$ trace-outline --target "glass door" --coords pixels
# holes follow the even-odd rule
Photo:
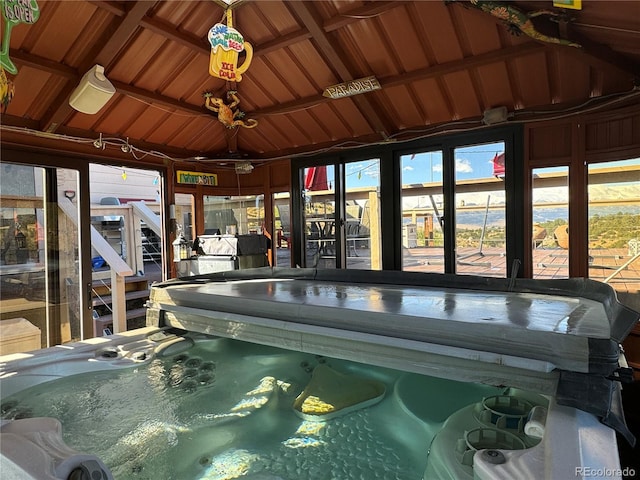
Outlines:
[[[303,195],[302,210],[304,230],[303,235],[304,262],[306,267],[325,268],[371,269],[378,270],[382,269],[380,210],[380,158],[333,164],[324,164],[308,167],[303,170]]]
[[[346,257],[346,268],[353,269],[367,269],[378,270],[382,269],[381,254],[381,232],[379,215],[380,167],[380,160],[375,158],[345,164],[345,191],[343,208],[344,220],[340,222],[344,227],[343,232]]]
[[[0,166],[0,285],[0,354],[23,352],[78,340],[92,336],[92,332],[85,332],[83,328],[83,316],[90,307],[86,306],[80,260],[79,208],[78,204],[79,176],[78,171],[58,168],[43,168],[2,162]]]
[[[337,217],[335,195],[335,165],[319,165],[310,167],[304,169],[303,202],[302,212],[304,219],[303,223],[304,227],[303,236],[305,253],[304,258],[306,267],[327,268],[336,268],[339,248],[336,236],[336,223]]]
[[[274,222],[272,230],[273,261],[273,265],[283,267],[291,267],[291,245],[292,241],[291,220],[290,193],[288,192],[278,192],[273,194],[273,216]]]

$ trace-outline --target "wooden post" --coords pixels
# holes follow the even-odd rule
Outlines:
[[[370,229],[370,244],[371,266],[371,270],[381,270],[382,266],[381,249],[381,226],[378,193],[377,191],[369,192],[369,207]]]
[[[434,237],[433,230],[433,216],[429,215],[429,216],[424,217],[424,232],[425,246],[432,246]]]
[[[119,333],[127,331],[126,306],[125,278],[117,273],[114,268],[111,268],[111,283],[112,307],[113,333]]]

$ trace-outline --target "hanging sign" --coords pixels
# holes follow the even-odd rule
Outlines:
[[[554,0],[553,2],[553,6],[555,7],[573,9],[581,10],[582,8],[582,0]]]
[[[364,78],[358,79],[343,83],[327,87],[323,92],[323,96],[335,99],[346,97],[381,89],[381,87],[375,76],[370,76]]]
[[[218,186],[217,175],[213,174],[199,172],[185,171],[178,170],[176,173],[177,175],[177,183],[180,184],[205,185],[206,186]]]
[[[0,66],[15,75],[18,71],[9,57],[9,52],[11,32],[12,28],[20,23],[33,24],[38,20],[40,12],[36,0],[0,0],[0,4],[4,21],[4,33],[2,39],[2,47],[0,51]]]
[[[227,10],[227,24],[217,23],[210,30],[208,34],[208,39],[211,45],[211,49],[209,69],[210,75],[226,80],[231,81],[240,82],[242,78],[242,74],[248,69],[252,59],[253,51],[251,44],[245,41],[240,32],[233,27],[232,14],[231,10]],[[242,65],[238,66],[239,55],[242,51],[246,51],[246,56]]]

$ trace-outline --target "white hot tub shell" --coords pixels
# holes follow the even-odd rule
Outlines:
[[[147,329],[26,354],[3,357],[0,378],[3,398],[36,384],[91,369],[106,369],[147,362],[160,350],[180,344],[180,335],[162,333],[167,329],[177,329],[379,366],[433,377],[511,389],[512,394],[461,409],[446,420],[430,446],[424,479],[441,478],[511,479],[516,478],[583,478],[602,471],[602,478],[623,478],[617,450],[616,431],[634,442],[625,425],[620,398],[620,383],[628,374],[619,345],[640,316],[618,302],[610,286],[587,280],[509,280],[402,272],[338,271],[263,268],[206,275],[154,285],[148,305]],[[517,410],[525,404],[517,424],[508,425],[514,415],[493,414],[503,408]],[[7,454],[4,440],[2,463],[30,472]],[[406,408],[420,420],[420,401]],[[533,394],[545,402],[529,401]],[[111,358],[103,352],[116,352]],[[56,466],[63,460],[51,460]]]

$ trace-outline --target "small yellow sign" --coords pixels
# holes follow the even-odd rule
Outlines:
[[[553,3],[554,7],[574,9],[581,10],[582,8],[582,0],[554,0]]]
[[[218,186],[217,178],[217,174],[213,174],[198,172],[187,171],[177,170],[177,183],[180,184],[205,185],[206,186]]]

